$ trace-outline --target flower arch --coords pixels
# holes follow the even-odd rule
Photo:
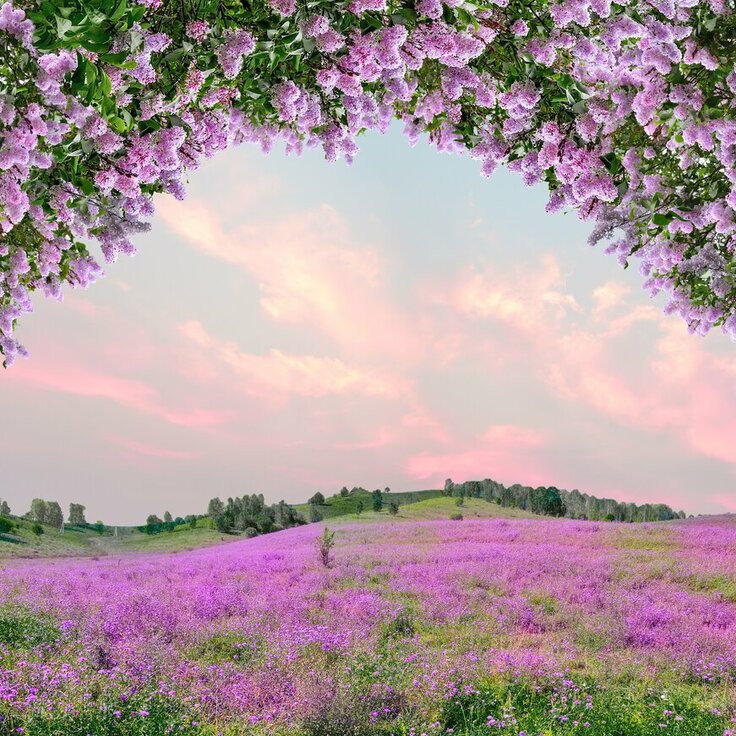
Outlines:
[[[0,6],[0,348],[6,365],[25,352],[13,335],[18,318],[31,310],[33,291],[60,298],[63,285],[86,286],[102,273],[86,244],[96,239],[107,262],[135,250],[130,237],[147,228],[156,192],[184,197],[184,173],[230,145],[251,141],[267,152],[280,140],[289,152],[319,145],[329,160],[354,158],[357,136],[367,129],[386,130],[394,118],[401,121],[411,144],[424,134],[441,151],[469,153],[488,177],[499,164],[519,173],[528,185],[545,182],[550,190],[549,211],[568,207],[595,224],[591,242],[599,242],[624,265],[637,258],[648,291],[668,294],[666,310],[685,318],[691,330],[703,334],[716,325],[736,339],[736,103],[736,14],[731,0],[49,0],[13,0]]]

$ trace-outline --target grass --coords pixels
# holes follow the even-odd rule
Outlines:
[[[451,515],[459,513],[463,516],[463,520],[478,518],[539,518],[538,516],[523,510],[511,508],[506,508],[494,503],[490,503],[482,499],[470,498],[465,499],[463,506],[456,506],[456,498],[440,496],[427,499],[401,508],[399,516],[406,519],[423,520],[432,520],[449,519]]]
[[[385,503],[382,512],[374,512],[367,507],[359,516],[354,512],[334,513],[330,516],[324,515],[324,521],[337,520],[352,523],[358,522],[372,524],[379,522],[386,522],[448,520],[456,514],[461,514],[463,520],[490,518],[543,518],[523,510],[508,508],[476,498],[466,498],[463,506],[457,507],[455,498],[441,496],[423,496],[421,500],[401,506],[397,515],[391,515]],[[319,511],[329,507],[321,506]]]
[[[358,502],[362,500],[364,513],[372,511],[372,497],[370,492],[357,492],[346,496],[337,494],[325,499],[325,504],[317,506],[319,512],[325,520],[343,516],[356,515]],[[418,490],[420,491],[392,492],[383,495],[385,508],[391,500],[403,506],[443,496],[441,490]],[[310,513],[310,503],[297,504],[295,508],[305,519],[309,519]]]
[[[32,530],[32,523],[28,521],[19,519],[12,519],[15,526],[11,533],[0,534],[0,558],[15,557],[48,557],[82,555],[88,556],[96,554],[99,550],[99,541],[100,536],[96,531],[85,529],[68,528],[62,533],[50,526],[43,526],[43,534],[37,536]]]
[[[198,528],[192,529],[187,525],[183,525],[170,532],[165,531],[155,535],[145,534],[132,527],[120,527],[116,537],[112,528],[106,527],[102,534],[91,528],[66,527],[63,532],[44,524],[42,535],[36,535],[32,530],[32,522],[20,519],[12,519],[16,526],[11,533],[0,534],[0,558],[91,557],[130,552],[171,552],[184,551],[237,539],[237,535],[223,534],[206,526],[208,520],[200,521]]]
[[[61,631],[51,618],[33,612],[22,607],[5,605],[0,610],[0,644],[10,649],[19,648],[29,648],[44,644],[51,644],[59,638]]]
[[[713,704],[712,697],[703,697],[698,688],[679,686],[667,690],[646,685],[603,687],[592,681],[576,684],[564,679],[539,683],[523,679],[506,679],[496,677],[475,686],[473,693],[459,696],[446,702],[438,719],[444,731],[451,729],[456,736],[465,736],[502,731],[511,726],[511,732],[546,736],[588,733],[595,736],[654,736],[663,732],[680,736],[722,736],[729,722]]]

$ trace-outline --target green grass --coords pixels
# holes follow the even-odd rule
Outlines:
[[[325,504],[316,507],[325,520],[343,516],[356,515],[358,502],[362,500],[364,513],[371,512],[372,506],[372,497],[370,492],[358,492],[344,496],[337,494],[325,499]],[[442,496],[442,492],[438,490],[420,490],[418,491],[394,492],[383,494],[385,510],[391,500],[403,505],[412,504]],[[310,514],[310,503],[295,505],[295,509],[308,521]]]
[[[0,558],[17,557],[44,557],[86,555],[94,555],[98,549],[98,540],[100,536],[96,531],[72,528],[67,528],[63,534],[56,529],[48,526],[43,526],[43,534],[38,536],[32,532],[32,522],[18,519],[12,519],[15,526],[11,533],[0,534]]]
[[[17,730],[21,723],[16,714],[7,713],[4,721],[0,722],[0,735],[22,733],[31,736],[163,736],[174,733],[193,735],[206,733],[193,716],[188,705],[179,699],[150,690],[138,692],[132,697],[123,702],[118,693],[90,693],[88,698],[75,702],[75,707],[66,711],[61,708],[57,710],[37,711],[22,721],[24,730]],[[0,705],[0,715],[4,715],[2,703]]]
[[[678,686],[666,689],[645,685],[601,687],[594,682],[569,683],[549,681],[532,683],[523,679],[507,680],[497,677],[475,686],[473,694],[459,696],[445,702],[438,719],[442,727],[441,732],[450,729],[457,736],[472,736],[506,730],[496,725],[503,721],[512,732],[546,736],[558,736],[587,733],[593,736],[654,736],[663,732],[680,736],[722,736],[730,721],[720,710],[728,705],[717,696],[696,687]]]
[[[106,551],[111,552],[169,552],[184,551],[214,544],[242,539],[239,535],[224,534],[214,529],[199,527],[192,529],[183,527],[170,532],[163,532],[154,535],[150,535],[136,531],[121,537],[117,541],[113,538],[107,546]]]
[[[696,590],[710,592],[719,592],[724,599],[732,602],[736,602],[736,579],[723,575],[716,575],[712,576],[692,576],[689,580],[690,586]]]
[[[401,506],[397,515],[390,515],[386,504],[381,512],[374,512],[367,507],[358,517],[355,511],[325,514],[324,521],[336,520],[351,523],[357,522],[368,523],[416,520],[420,521],[441,520],[448,520],[454,515],[461,514],[464,520],[487,518],[544,518],[523,510],[505,507],[476,498],[466,498],[463,506],[457,507],[455,497],[436,496],[432,495],[421,500]],[[320,511],[331,507],[319,506]],[[415,492],[419,493],[435,493],[433,492]]]
[[[30,611],[22,607],[5,605],[0,610],[0,644],[10,649],[28,649],[43,644],[52,644],[59,638],[61,631],[51,618]]]
[[[198,528],[192,529],[187,525],[183,525],[170,532],[165,531],[155,535],[145,534],[132,527],[119,527],[116,537],[113,528],[107,527],[102,535],[92,528],[67,527],[63,532],[44,524],[41,536],[33,534],[31,521],[12,519],[16,526],[11,533],[0,534],[0,558],[70,557],[79,556],[93,557],[130,552],[172,552],[188,550],[242,538],[237,535],[223,534],[209,527],[208,520],[200,520]]]
[[[440,496],[421,501],[401,508],[399,516],[403,518],[425,520],[448,519],[455,514],[462,514],[464,520],[479,518],[540,518],[529,512],[512,508],[506,508],[494,503],[490,503],[482,499],[472,498],[466,498],[462,506],[457,506],[455,497]]]

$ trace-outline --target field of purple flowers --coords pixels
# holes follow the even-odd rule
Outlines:
[[[669,524],[633,525],[572,521],[488,519],[337,525],[331,565],[324,566],[314,542],[321,528],[311,525],[228,545],[179,554],[5,563],[0,580],[0,734],[39,736],[156,736],[171,733],[214,735],[344,736],[470,734],[641,736],[664,732],[690,736],[736,735],[736,520],[706,519]]]

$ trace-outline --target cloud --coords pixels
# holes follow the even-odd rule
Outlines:
[[[173,408],[164,403],[156,390],[145,382],[121,377],[58,361],[52,369],[41,360],[32,360],[13,370],[8,380],[19,386],[109,401],[136,412],[153,415],[169,423],[192,428],[205,428],[220,424],[229,418],[229,412],[195,408],[187,410]]]
[[[260,305],[265,315],[275,322],[300,324],[322,332],[343,349],[363,355],[383,355],[399,359],[422,350],[423,343],[417,334],[417,328],[395,304],[386,280],[386,262],[377,248],[357,244],[345,220],[335,208],[325,205],[310,211],[266,219],[259,213],[254,213],[251,222],[225,227],[216,212],[209,206],[195,199],[182,204],[167,199],[158,210],[167,225],[196,249],[214,258],[240,267],[257,282],[261,294]]]
[[[391,399],[400,398],[408,393],[411,387],[409,382],[397,376],[349,364],[338,358],[288,354],[274,348],[262,355],[250,354],[239,350],[233,342],[218,341],[207,333],[202,324],[193,320],[180,324],[180,332],[198,346],[209,350],[245,382],[239,385],[250,393],[261,397],[287,395],[293,395],[316,398],[332,395],[354,394],[371,397],[379,397]]]
[[[527,333],[550,329],[553,325],[558,324],[572,313],[580,311],[580,307],[573,295],[566,290],[558,261],[552,254],[544,254],[539,265],[533,268],[516,266],[510,273],[501,268],[471,266],[465,269],[450,287],[448,297],[439,297],[439,301],[446,304],[460,314],[472,319],[487,319],[506,324],[513,329]]]
[[[627,285],[617,281],[608,281],[593,290],[592,295],[595,304],[593,312],[595,316],[603,316],[613,309],[624,304],[631,291]]]
[[[196,459],[200,457],[199,453],[195,453],[187,451],[169,449],[123,437],[115,435],[106,435],[105,439],[108,443],[123,449],[123,458],[138,457],[144,457],[170,460],[183,461]]]
[[[414,480],[433,481],[438,487],[448,476],[460,481],[486,478],[503,479],[509,482],[542,483],[550,476],[545,469],[545,462],[538,452],[550,442],[546,433],[533,428],[508,424],[504,425],[491,425],[470,443],[472,449],[457,449],[453,451],[438,453],[423,452],[408,457],[404,471]]]
[[[505,424],[503,425],[492,425],[482,433],[481,438],[494,446],[527,448],[528,447],[538,447],[547,443],[547,433],[529,428]]]
[[[685,451],[731,464],[736,463],[736,420],[723,408],[736,403],[736,357],[720,356],[708,346],[721,338],[716,334],[704,341],[687,334],[682,324],[663,315],[654,303],[637,303],[642,297],[617,281],[608,281],[592,289],[592,304],[588,309],[580,305],[591,300],[578,298],[568,289],[557,257],[545,253],[537,263],[517,265],[512,269],[473,265],[460,269],[438,301],[460,320],[450,324],[450,333],[464,336],[464,343],[453,346],[452,359],[456,364],[466,360],[474,344],[474,358],[482,360],[502,380],[518,367],[543,383],[549,396],[578,415],[604,419],[645,434],[670,437]],[[481,323],[493,338],[482,342],[478,330],[468,333],[468,326]],[[473,453],[464,456],[466,462],[475,462]],[[477,352],[482,345],[486,354]]]

